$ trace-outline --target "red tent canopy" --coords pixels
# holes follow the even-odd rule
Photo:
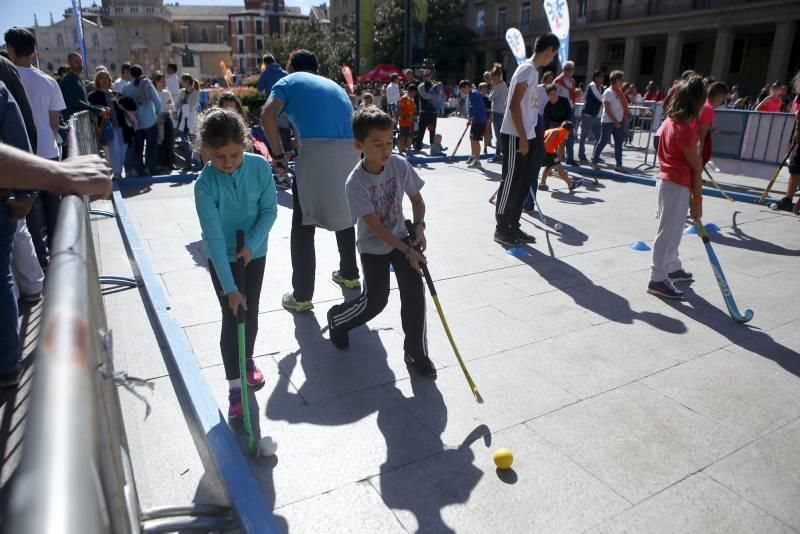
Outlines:
[[[357,79],[359,82],[364,81],[374,81],[389,82],[392,75],[397,74],[402,79],[404,75],[400,68],[391,64],[379,64],[366,74],[358,77]]]

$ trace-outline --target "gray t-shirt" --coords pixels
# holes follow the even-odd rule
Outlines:
[[[402,206],[404,193],[410,196],[417,194],[423,186],[424,182],[405,158],[393,154],[379,175],[371,174],[364,169],[361,162],[353,169],[346,182],[347,199],[352,218],[357,216],[357,246],[360,253],[373,254],[387,254],[394,248],[372,232],[361,217],[375,212],[379,216],[381,224],[399,238],[409,236],[405,226]]]

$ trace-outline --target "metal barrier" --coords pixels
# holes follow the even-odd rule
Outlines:
[[[230,507],[205,505],[160,508],[146,513],[141,510],[135,485],[117,386],[129,387],[134,380],[114,370],[111,336],[107,326],[89,217],[89,199],[73,196],[62,198],[47,277],[40,341],[35,351],[35,367],[22,459],[10,487],[4,532],[16,534],[132,534],[176,531],[187,527],[219,530],[231,528],[233,524]],[[68,142],[70,158],[96,149],[90,115],[84,112],[71,119]]]
[[[629,105],[628,122],[624,127],[624,147],[628,149],[640,150],[644,152],[644,162],[635,168],[653,168],[656,164],[656,156],[652,140],[653,136],[663,119],[663,110],[661,102],[654,102],[646,101],[640,105]],[[581,121],[583,103],[577,103],[574,109],[576,120],[579,127],[575,134],[576,142],[580,137],[580,130],[583,126]],[[652,162],[647,161],[652,153]],[[600,140],[596,138],[595,143]]]

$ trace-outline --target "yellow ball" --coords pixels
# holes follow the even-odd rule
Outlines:
[[[513,454],[508,448],[502,448],[495,451],[493,455],[494,462],[497,467],[502,470],[509,469],[513,462]]]

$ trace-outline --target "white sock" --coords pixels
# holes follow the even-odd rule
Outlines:
[[[229,390],[241,389],[241,383],[239,379],[235,379],[233,380],[228,380],[229,384]]]

